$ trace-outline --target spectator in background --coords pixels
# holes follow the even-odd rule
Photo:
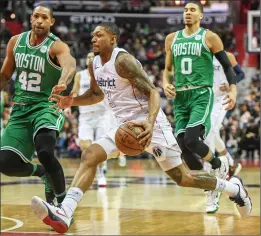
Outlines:
[[[76,142],[78,141],[76,141],[78,137],[77,135],[73,133],[69,133],[68,136],[68,153],[69,157],[74,158],[79,158],[81,153],[81,151],[79,147]]]
[[[258,158],[258,156],[260,152],[260,141],[259,126],[254,122],[254,118],[250,116],[249,121],[249,122],[247,126],[244,130],[241,142],[240,144],[243,152],[242,153],[241,157],[242,159],[246,157],[250,158],[247,160],[252,161],[253,161]]]
[[[247,126],[249,119],[251,116],[250,112],[248,111],[249,109],[247,105],[245,104],[241,104],[240,107],[240,116],[241,114],[240,121],[240,128],[243,128]]]

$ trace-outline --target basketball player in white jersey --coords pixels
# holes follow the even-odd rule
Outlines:
[[[98,139],[111,128],[109,127],[117,124],[115,119],[112,114],[106,106],[106,105],[103,101],[96,104],[88,106],[79,106],[79,119],[78,136],[80,140],[79,145],[82,151],[83,151],[90,146],[92,142]],[[86,65],[87,69],[77,72],[75,76],[73,88],[72,93],[74,97],[82,95],[86,90],[90,88],[90,77],[89,73],[88,68],[89,61],[93,59],[95,53],[89,52],[86,58]],[[106,187],[107,183],[105,173],[107,171],[106,162],[103,162],[98,166],[97,171],[97,179],[98,187]],[[71,114],[71,108],[66,108],[65,113]],[[118,157],[119,153],[115,153],[116,157]]]
[[[172,129],[164,113],[160,108],[160,97],[154,85],[150,82],[146,73],[142,68],[141,64],[131,55],[123,49],[117,47],[119,36],[119,29],[114,23],[108,22],[104,22],[97,26],[94,31],[92,40],[93,50],[96,55],[93,61],[89,65],[89,69],[91,77],[91,87],[81,96],[76,97],[68,96],[62,96],[53,94],[50,99],[56,102],[57,109],[64,109],[71,106],[78,106],[94,104],[104,99],[111,109],[117,119],[119,125],[126,122],[131,121],[137,126],[143,127],[144,131],[138,136],[139,142],[146,147],[149,152],[153,153],[159,165],[168,176],[180,186],[222,191],[227,192],[231,200],[237,203],[237,208],[241,215],[249,215],[251,211],[252,207],[251,201],[243,185],[242,181],[237,177],[233,177],[228,181],[210,175],[206,172],[193,173],[186,169],[182,163],[181,156],[181,152],[172,132]],[[59,233],[65,233],[69,227],[75,210],[83,195],[92,184],[98,164],[106,160],[109,154],[117,149],[115,143],[115,133],[119,127],[114,127],[101,138],[88,147],[82,154],[80,166],[62,204],[57,207],[51,205],[36,196],[32,198],[32,207],[37,216],[46,224],[51,226]],[[231,101],[226,101],[230,104]]]
[[[229,162],[230,176],[238,174],[242,168],[240,163],[234,163],[234,160],[231,156],[227,150],[224,142],[220,136],[220,130],[222,126],[223,121],[227,112],[224,107],[223,102],[229,88],[229,85],[223,70],[222,66],[218,60],[213,56],[214,76],[214,82],[213,86],[214,98],[214,102],[212,111],[211,116],[211,122],[212,126],[210,131],[205,141],[210,148],[213,153],[216,149],[220,156],[226,156]],[[206,213],[214,213],[219,209],[219,204],[220,192],[214,191],[207,191]],[[244,73],[238,64],[233,54],[227,52],[227,55],[236,74],[237,83],[244,79]],[[208,162],[204,162],[204,170],[210,171],[211,167]]]

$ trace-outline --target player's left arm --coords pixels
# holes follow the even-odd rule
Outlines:
[[[115,63],[115,67],[118,74],[123,78],[125,78],[129,80],[131,84],[147,97],[148,97],[149,103],[149,110],[148,121],[152,124],[154,125],[158,113],[160,108],[160,99],[159,94],[152,82],[149,79],[146,72],[143,70],[141,66],[133,56],[127,53],[120,53],[117,58]]]
[[[236,101],[237,94],[236,79],[236,75],[232,66],[224,49],[223,43],[222,42],[219,36],[211,31],[207,31],[206,38],[206,43],[208,47],[215,56],[222,66],[228,82],[230,86],[230,92],[226,95],[224,105],[227,105],[225,110],[229,110],[233,108],[234,108]]]
[[[50,49],[49,53],[52,58],[57,58],[59,64],[62,68],[62,73],[58,83],[58,86],[63,86],[65,87],[64,91],[67,87],[67,86],[72,80],[76,72],[76,62],[75,58],[71,55],[68,45],[63,42],[59,40],[58,40],[54,42]]]
[[[244,72],[236,60],[235,56],[231,53],[230,52],[226,52],[226,53],[231,64],[233,68],[235,73],[236,73],[236,82],[238,83],[245,78],[245,74]]]

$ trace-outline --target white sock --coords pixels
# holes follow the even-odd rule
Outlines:
[[[97,168],[97,177],[103,177],[104,175],[103,168],[99,166]]]
[[[83,192],[80,188],[76,187],[73,187],[69,188],[65,198],[62,203],[62,208],[67,216],[70,217],[72,216],[78,204],[81,200],[83,196]]]
[[[217,181],[216,186],[216,190],[220,191],[221,192],[227,192],[230,197],[236,197],[239,191],[239,186],[235,184],[225,180],[221,179],[217,177],[216,176]]]
[[[226,154],[227,159],[228,157],[229,166],[234,166],[234,160],[228,151]]]

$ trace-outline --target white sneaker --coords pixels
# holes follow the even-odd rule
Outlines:
[[[98,187],[107,187],[107,181],[104,175],[103,176],[99,176],[97,177]]]
[[[120,167],[125,167],[126,165],[126,161],[127,163],[126,158],[125,156],[120,156],[118,159],[118,163]]]
[[[104,175],[106,175],[108,170],[107,167],[107,161],[104,161],[102,165],[102,171]]]
[[[206,213],[213,213],[217,212],[217,211],[219,208],[219,199],[221,195],[221,193],[217,191],[206,191]]]
[[[236,197],[232,198],[233,197],[229,197],[229,199],[237,204],[237,208],[241,216],[247,216],[251,213],[252,209],[252,204],[251,199],[248,195],[248,193],[244,186],[241,178],[237,176],[232,176],[229,182],[231,182],[238,185],[239,187],[239,191]]]
[[[34,196],[31,201],[31,206],[38,218],[42,220],[45,224],[50,226],[58,233],[63,233],[67,232],[71,224],[73,218],[66,215],[63,209],[52,205],[44,201],[40,198],[36,196]]]
[[[227,176],[228,176],[229,168],[228,160],[226,156],[220,156],[219,158],[221,162],[221,164],[220,168],[214,170],[215,174],[215,176],[220,178],[224,180],[226,180]]]

